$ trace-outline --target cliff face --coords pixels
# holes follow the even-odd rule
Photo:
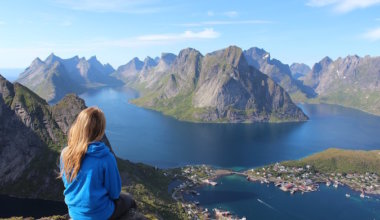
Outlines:
[[[52,115],[51,107],[42,99],[25,87],[17,83],[13,85],[0,75],[0,90],[1,94],[0,105],[1,112],[0,116],[1,120],[0,145],[1,143],[0,156],[1,160],[0,165],[0,173],[2,177],[0,181],[0,185],[1,193],[33,197],[40,197],[53,199],[62,198],[62,185],[55,179],[57,175],[55,171],[59,149],[65,144],[65,136]]]
[[[132,102],[139,105],[157,110],[183,120],[210,122],[254,122],[277,121],[298,121],[307,120],[307,116],[293,103],[289,95],[283,89],[267,76],[248,64],[241,49],[232,45],[231,47],[202,56],[198,51],[191,49],[182,50],[172,63],[156,71],[160,73],[148,75],[143,81],[139,80],[135,83],[142,93],[142,97]]]

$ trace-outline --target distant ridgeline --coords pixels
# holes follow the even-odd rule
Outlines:
[[[333,61],[327,56],[311,68],[304,63],[294,63],[290,66],[276,59],[272,58],[267,51],[254,47],[244,51],[237,47],[231,46],[222,50],[203,55],[195,49],[188,48],[180,51],[178,55],[164,52],[159,59],[147,57],[144,61],[134,58],[126,64],[115,69],[109,64],[102,65],[94,56],[87,60],[77,56],[67,59],[63,59],[52,54],[43,61],[37,57],[32,63],[19,77],[16,81],[32,90],[49,103],[54,104],[69,93],[79,94],[96,88],[127,86],[132,87],[140,92],[141,96],[132,102],[138,105],[156,110],[181,120],[204,122],[258,122],[304,121],[308,119],[303,113],[293,102],[330,103],[356,108],[370,113],[380,115],[380,57],[367,57],[350,56]]]
[[[61,148],[66,144],[66,135],[71,124],[79,112],[86,107],[83,100],[73,94],[66,95],[63,99],[53,106],[48,105],[46,101],[30,90],[18,83],[12,84],[0,75],[0,190],[0,194],[12,195],[21,197],[38,198],[63,201],[63,185],[61,180],[57,179],[58,171],[58,160]],[[133,194],[138,203],[141,213],[165,219],[182,219],[183,212],[167,192],[167,188],[172,179],[171,175],[164,175],[164,171],[142,164],[136,164],[117,158],[119,168],[123,184],[123,190]],[[109,145],[107,138],[103,140]]]

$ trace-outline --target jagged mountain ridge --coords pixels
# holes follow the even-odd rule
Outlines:
[[[328,57],[323,58],[322,60],[314,65],[312,69],[303,79],[304,83],[314,88],[318,95],[318,100],[322,102],[341,105],[356,108],[370,113],[380,115],[380,57],[373,57],[369,56],[361,57],[354,55],[336,59],[335,61]]]
[[[122,83],[110,75],[115,71],[111,65],[107,64],[104,65],[99,62],[95,56],[94,56],[87,60],[84,57],[80,58],[77,56],[67,59],[63,59],[53,54],[51,54],[43,61],[38,58],[36,58],[28,68],[22,73],[20,75],[17,81],[38,94],[50,103],[55,103],[68,93],[81,93],[88,90],[88,89],[109,86],[121,85]]]
[[[242,50],[235,45],[203,56],[199,51],[189,48],[182,50],[170,65],[160,65],[161,61],[150,73],[146,78],[141,78],[141,73],[137,74],[133,86],[142,92],[142,97],[132,102],[139,105],[157,110],[183,120],[210,122],[245,122],[268,121],[291,121],[306,120],[307,116],[292,102],[290,96],[279,86],[267,76],[248,64]]]
[[[303,83],[292,76],[292,72],[289,65],[283,63],[277,59],[271,58],[270,53],[261,48],[253,47],[243,52],[247,60],[248,64],[253,66],[262,72],[267,75],[284,88],[292,97],[296,101],[302,101],[307,98],[311,98],[315,96],[313,89],[307,86],[303,85]]]
[[[69,94],[56,104],[51,106],[43,99],[29,89],[18,83],[12,84],[0,75],[0,189],[0,193],[20,197],[38,198],[63,201],[63,185],[61,180],[57,179],[58,171],[58,160],[61,148],[66,145],[66,133],[79,112],[86,107],[84,101],[74,94]],[[167,188],[173,176],[164,175],[164,171],[142,164],[136,164],[117,158],[120,174],[122,178],[123,190],[133,194],[139,205],[139,212],[160,219],[184,219],[182,210],[167,192]],[[111,146],[106,137],[102,140],[109,146]]]

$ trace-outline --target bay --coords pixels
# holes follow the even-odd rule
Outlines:
[[[88,106],[98,106],[104,111],[107,121],[106,132],[115,151],[119,157],[136,162],[141,162],[162,168],[175,167],[191,164],[206,164],[226,168],[245,169],[269,164],[278,161],[298,159],[331,147],[350,149],[362,149],[367,150],[380,149],[380,117],[375,116],[356,110],[339,106],[322,104],[316,105],[304,104],[300,106],[310,118],[308,122],[289,123],[221,124],[183,122],[154,111],[141,108],[129,103],[129,100],[138,95],[132,90],[127,90],[104,89],[99,91],[88,93],[82,95]]]

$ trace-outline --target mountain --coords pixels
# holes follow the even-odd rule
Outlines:
[[[20,197],[38,198],[63,201],[63,185],[61,180],[57,179],[58,171],[58,162],[60,151],[67,142],[67,131],[79,112],[86,107],[84,101],[74,94],[69,94],[56,104],[51,106],[43,99],[29,89],[18,83],[12,84],[0,75],[0,193]],[[139,205],[139,212],[156,219],[185,219],[183,211],[177,202],[173,200],[168,192],[168,186],[172,181],[173,176],[165,171],[143,164],[137,164],[117,158],[118,165],[124,190],[133,195]],[[111,146],[106,137],[102,140]]]
[[[117,78],[127,83],[129,78],[132,77],[134,77],[140,71],[141,71],[144,65],[144,62],[141,61],[136,57],[134,58],[126,64],[123,65],[117,68],[117,69],[112,75]]]
[[[144,61],[140,61],[137,57],[134,58],[126,64],[119,67],[112,75],[114,77],[118,79],[123,81],[124,83],[128,85],[136,81],[138,76],[143,77],[147,75],[153,67],[157,66],[160,60],[161,59],[153,59],[149,56],[144,59]]]
[[[99,62],[95,56],[94,56],[87,60],[84,58],[80,58],[77,56],[67,59],[63,59],[53,54],[51,54],[43,61],[38,58],[36,58],[26,70],[21,73],[19,77],[16,81],[21,84],[27,87],[49,102],[53,104],[69,93],[81,93],[89,89],[107,86],[121,85],[122,83],[110,75],[115,70],[108,64],[104,65]]]
[[[292,74],[293,78],[298,79],[303,76],[304,76],[310,72],[311,70],[309,66],[305,64],[301,63],[294,63],[290,66],[290,70]]]
[[[252,122],[285,121],[300,121],[307,120],[307,116],[294,104],[286,91],[267,76],[255,68],[249,65],[241,49],[235,46],[230,46],[228,48],[210,53],[204,56],[197,50],[189,48],[182,50],[178,56],[163,54],[158,64],[148,72],[138,74],[133,86],[141,92],[142,96],[132,102],[138,105],[156,110],[181,120],[205,122]]]
[[[296,101],[302,101],[307,98],[310,98],[316,96],[313,90],[307,86],[303,85],[302,82],[297,80],[293,78],[292,73],[288,65],[284,64],[280,61],[276,59],[272,59],[269,53],[263,49],[253,47],[244,51],[244,55],[249,65],[253,66],[259,70],[263,73],[267,75],[277,83],[283,87],[292,97]]]
[[[327,71],[328,67],[333,61],[332,59],[326,56],[322,60],[315,64],[314,65],[310,72],[302,78],[300,79],[303,80],[304,84],[309,86],[315,89],[317,88],[320,82],[322,75]]]
[[[304,78],[304,83],[314,88],[318,95],[318,100],[322,102],[341,105],[356,108],[370,113],[380,115],[380,57],[373,57],[369,56],[361,57],[355,55],[343,58],[339,58],[334,61],[330,58],[326,57],[314,65],[312,69]]]

